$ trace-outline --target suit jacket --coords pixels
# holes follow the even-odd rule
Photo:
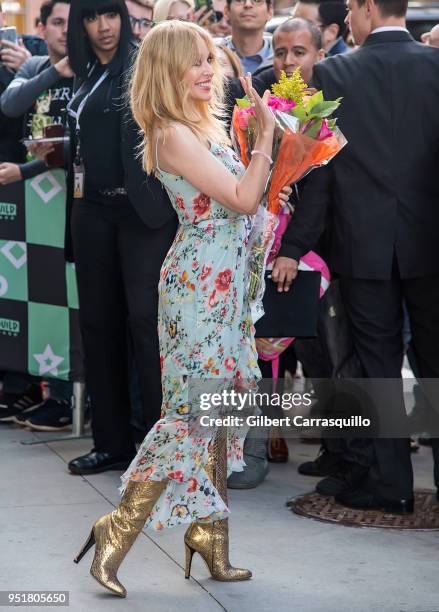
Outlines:
[[[137,155],[138,147],[141,141],[139,129],[132,116],[129,105],[127,101],[120,113],[120,130],[121,154],[124,172],[124,184],[130,204],[134,207],[139,217],[148,228],[158,230],[173,218],[177,224],[178,219],[167,194],[161,183],[155,176],[146,174]],[[71,134],[70,160],[68,165],[67,188],[67,219],[70,219],[73,202],[73,159],[76,146],[75,135]],[[133,62],[138,49],[136,43],[130,43],[130,52],[127,56],[120,76],[121,88],[126,92]],[[70,225],[68,221],[66,228],[65,252],[67,260],[73,261],[73,255],[70,229]],[[74,88],[75,92],[80,88],[82,81],[76,78]]]
[[[439,273],[439,50],[416,43],[408,33],[399,31],[371,34],[358,51],[329,58],[314,67],[315,86],[324,90],[326,100],[344,96],[338,112],[338,124],[349,143],[327,166],[313,172],[309,177],[295,214],[285,247],[289,255],[297,259],[314,246],[323,229],[327,209],[332,197],[329,263],[333,271],[345,277],[390,280],[395,255],[402,279],[431,275]]]

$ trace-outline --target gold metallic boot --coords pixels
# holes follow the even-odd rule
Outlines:
[[[74,561],[77,564],[92,546],[96,545],[94,558],[90,571],[91,575],[104,587],[121,597],[126,597],[126,590],[117,578],[117,572],[122,562],[144,525],[155,503],[166,486],[167,481],[150,481],[138,482],[129,481],[118,507],[112,512],[102,517],[95,522],[88,538]]]
[[[189,579],[193,553],[198,552],[206,563],[213,579],[220,581],[237,581],[250,579],[252,575],[251,571],[231,566],[229,558],[228,519],[208,523],[193,522],[186,532],[184,539],[186,556],[185,561],[185,578]],[[227,505],[227,429],[221,426],[215,438],[213,449],[210,453],[206,470],[213,484],[223,500]]]

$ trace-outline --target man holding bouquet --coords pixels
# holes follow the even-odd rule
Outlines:
[[[415,42],[405,27],[407,0],[348,0],[348,18],[355,41],[360,47],[357,52],[328,59],[314,68],[314,83],[329,99],[344,97],[337,114],[339,126],[348,140],[347,146],[328,166],[313,173],[308,180],[287,237],[289,254],[297,260],[315,244],[322,232],[329,203],[331,223],[329,261],[331,268],[340,278],[340,287],[351,327],[355,347],[366,378],[388,379],[387,400],[380,403],[380,410],[391,410],[401,423],[406,418],[400,379],[403,356],[402,328],[404,300],[408,309],[416,354],[423,378],[439,378],[439,201],[438,164],[439,116],[436,109],[439,96],[439,52]],[[366,476],[355,483],[339,479],[338,503],[360,509],[382,509],[388,512],[413,512],[413,479],[408,439],[377,438],[349,441],[350,460],[367,468]]]

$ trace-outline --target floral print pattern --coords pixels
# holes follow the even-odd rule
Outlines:
[[[253,228],[252,218],[227,209],[196,189],[181,177],[158,170],[158,175],[169,195],[180,221],[178,232],[162,266],[159,287],[159,312],[158,325],[163,397],[161,418],[146,436],[136,456],[122,478],[121,492],[128,481],[167,480],[167,486],[155,505],[145,526],[157,530],[196,520],[212,521],[226,518],[229,511],[205,471],[210,443],[216,433],[215,427],[199,427],[200,408],[196,393],[197,385],[210,392],[238,386],[241,379],[255,384],[260,377],[257,361],[253,321],[247,294],[248,276],[247,248]],[[243,445],[245,430],[228,429],[228,471],[243,471]],[[237,178],[243,174],[245,168],[230,148],[212,144],[211,151]]]

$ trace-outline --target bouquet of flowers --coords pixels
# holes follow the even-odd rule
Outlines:
[[[268,210],[276,215],[279,211],[278,194],[284,186],[297,182],[313,169],[329,162],[347,142],[343,135],[336,125],[336,119],[330,118],[341,102],[341,98],[334,101],[325,101],[322,90],[310,95],[308,86],[303,80],[298,67],[289,78],[282,70],[280,81],[272,86],[272,95],[268,102],[276,118],[276,124],[272,157],[274,161],[267,194]],[[232,134],[234,145],[244,164],[248,165],[257,136],[256,125],[253,108],[247,98],[237,99],[232,121]]]
[[[331,116],[340,104],[341,100],[325,101],[322,90],[312,94],[297,68],[289,78],[282,71],[280,81],[272,86],[272,95],[268,102],[275,116],[276,122],[272,156],[273,165],[264,195],[264,205],[269,212],[279,217],[282,213],[278,195],[285,186],[297,182],[312,170],[326,164],[340,151],[347,141]],[[247,98],[237,99],[232,121],[232,138],[235,149],[245,165],[250,163],[251,154],[257,138],[257,130],[254,110]],[[260,291],[260,278],[265,262],[262,256],[263,249],[256,242],[252,247],[249,266],[250,270],[249,296],[252,301]],[[281,235],[285,230],[287,223],[279,222],[274,247],[278,252]],[[275,256],[272,247],[271,260]]]

